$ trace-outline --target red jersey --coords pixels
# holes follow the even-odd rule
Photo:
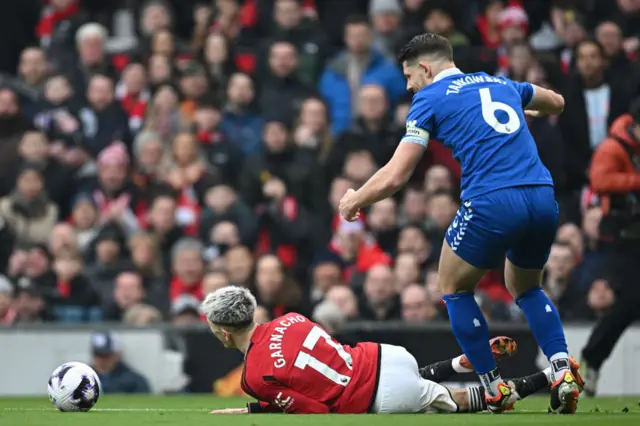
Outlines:
[[[334,339],[320,326],[300,314],[290,313],[266,324],[258,326],[253,335],[246,355],[241,384],[244,392],[261,401],[248,404],[249,412],[279,412],[303,414],[337,413],[346,414],[368,413],[372,407],[377,389],[380,366],[380,346],[375,343],[361,343],[353,347],[342,345]]]

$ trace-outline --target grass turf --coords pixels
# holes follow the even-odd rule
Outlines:
[[[515,411],[501,415],[475,414],[426,415],[344,415],[304,416],[267,414],[263,415],[209,416],[210,409],[242,407],[247,400],[242,398],[224,399],[211,396],[167,396],[163,397],[108,395],[101,398],[95,408],[88,413],[62,413],[55,411],[46,398],[0,398],[0,426],[130,426],[144,425],[165,426],[217,425],[232,426],[281,426],[298,425],[303,421],[305,426],[388,426],[397,422],[403,426],[468,425],[472,426],[519,425],[517,426],[551,424],[587,426],[615,422],[616,426],[640,425],[640,402],[638,398],[601,398],[581,400],[579,412],[573,416],[546,415],[547,398],[536,397],[517,403]]]

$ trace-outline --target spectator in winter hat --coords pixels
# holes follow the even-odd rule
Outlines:
[[[373,29],[373,41],[372,46],[391,59],[395,59],[395,49],[402,36],[400,24],[403,12],[399,0],[372,0],[369,4],[369,16],[371,17]]]
[[[498,14],[498,28],[500,32],[500,36],[501,42],[504,47],[508,47],[517,42],[525,40],[528,32],[529,23],[528,17],[524,9],[520,3],[516,1],[513,1],[504,9]]]

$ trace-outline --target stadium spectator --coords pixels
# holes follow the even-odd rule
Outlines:
[[[150,305],[144,304],[137,304],[127,309],[123,317],[123,323],[135,326],[148,326],[161,323],[163,318],[162,315],[158,309]]]
[[[422,269],[436,263],[437,257],[439,254],[439,250],[433,246],[427,233],[421,226],[410,224],[403,227],[400,232],[397,243],[396,254],[409,253],[415,255]]]
[[[206,274],[203,280],[203,292],[205,295],[213,292],[220,288],[227,287],[230,283],[229,276],[225,272],[221,271],[211,271]]]
[[[355,119],[351,127],[338,137],[327,160],[327,166],[330,170],[329,179],[337,176],[344,167],[348,155],[354,152],[367,151],[371,153],[376,165],[380,167],[388,162],[396,148],[398,141],[404,133],[404,128],[397,127],[390,121],[389,102],[382,86],[374,84],[365,84],[360,88],[357,99],[360,113],[354,114]]]
[[[606,72],[607,67],[605,53],[601,45],[594,41],[584,41],[576,46],[576,60],[577,72],[576,76],[570,79],[566,94],[566,107],[559,119],[559,123],[566,149],[569,154],[565,158],[566,185],[568,189],[573,191],[581,189],[587,181],[587,172],[593,150],[606,138],[609,127],[615,119],[627,111],[630,100],[629,88],[624,86],[625,82],[615,81],[608,78]]]
[[[165,192],[161,192],[152,198],[149,210],[146,216],[146,221],[147,229],[158,241],[162,256],[163,271],[171,271],[171,260],[169,254],[173,246],[181,239],[185,236],[184,231],[176,222],[176,214],[177,204],[175,198],[172,194]]]
[[[84,251],[88,248],[94,239],[98,235],[100,228],[98,207],[93,198],[90,194],[82,193],[76,196],[72,203],[71,221],[76,237],[78,247]]]
[[[254,103],[255,99],[255,89],[253,80],[247,74],[241,73],[234,73],[230,77],[226,92],[227,101],[222,123],[222,129],[229,138],[232,143],[238,145],[246,155],[261,151],[261,140],[263,120],[256,112]]]
[[[209,163],[213,165],[219,172],[221,180],[235,186],[238,184],[239,176],[244,158],[243,152],[238,145],[230,143],[226,133],[222,130],[221,125],[222,115],[220,103],[214,98],[210,96],[206,96],[199,99],[194,115],[196,136],[205,155]]]
[[[361,319],[381,321],[384,320],[399,319],[401,316],[401,309],[398,295],[396,291],[393,279],[393,273],[390,267],[386,265],[379,264],[371,267],[367,273],[363,289],[363,293],[358,304],[358,309]]]
[[[344,314],[347,320],[355,320],[359,318],[358,301],[353,291],[347,286],[337,286],[333,287],[327,291],[325,299],[334,303],[335,303]]]
[[[17,164],[18,154],[17,148],[24,133],[32,127],[28,120],[22,113],[20,107],[18,98],[14,90],[0,86],[0,171],[0,195],[4,196],[11,192],[14,187],[15,181],[11,179],[11,172],[16,169],[12,166]]]
[[[199,235],[203,239],[209,240],[211,232],[216,225],[224,221],[229,221],[236,225],[239,233],[239,240],[245,244],[252,246],[257,238],[257,219],[255,214],[236,193],[233,188],[227,185],[222,184],[211,187],[207,191],[205,197],[205,205],[201,215]],[[224,255],[224,252],[219,253]]]
[[[174,324],[181,325],[196,324],[201,322],[200,313],[200,301],[192,295],[183,294],[172,302],[170,311],[171,317],[171,322]]]
[[[149,384],[145,378],[130,368],[122,359],[121,345],[120,336],[112,332],[95,333],[91,338],[91,348],[93,359],[91,366],[98,374],[101,384],[101,390],[105,393],[149,393],[150,389]]]
[[[454,219],[458,210],[460,205],[453,195],[447,191],[439,191],[430,195],[427,202],[428,219],[427,228],[433,234],[438,236],[443,236],[447,229]]]
[[[41,45],[56,68],[60,69],[74,65],[75,58],[74,49],[77,38],[75,38],[76,34],[88,20],[87,14],[82,11],[80,0],[53,0],[47,4],[42,12],[40,20],[36,28],[36,33]]]
[[[418,284],[413,284],[404,288],[401,294],[402,318],[405,322],[412,323],[423,323],[433,320],[437,316],[437,311],[433,305],[428,301],[426,289]]]
[[[231,45],[223,35],[218,33],[210,33],[206,39],[202,54],[205,70],[211,90],[216,98],[220,98],[224,96],[225,90],[231,75],[236,71],[236,67],[233,61],[233,54]]]
[[[277,256],[271,255],[265,255],[256,260],[255,288],[256,292],[256,297],[260,305],[265,307],[273,318],[284,315],[285,313],[294,312],[306,314],[308,309],[305,305],[302,299],[303,295],[299,285],[286,273],[285,268],[282,262]]]
[[[372,46],[381,53],[391,60],[395,60],[395,54],[397,46],[402,36],[402,30],[400,25],[403,11],[398,0],[372,0],[369,4],[369,16],[372,22],[372,33],[373,37]]]
[[[48,243],[48,250],[55,259],[63,250],[79,250],[80,246],[78,243],[78,237],[73,227],[67,223],[62,222],[56,224],[52,229]]]
[[[414,283],[419,282],[421,273],[419,264],[415,255],[407,252],[398,255],[395,259],[394,270],[393,268],[395,288],[398,294],[402,294],[405,288]]]
[[[397,239],[399,234],[397,205],[394,199],[388,198],[372,205],[365,219],[367,225],[373,236],[383,251],[388,254],[394,252]]]
[[[426,194],[420,186],[408,186],[404,193],[403,199],[401,204],[400,221],[403,224],[413,223],[420,224],[426,224],[428,216],[427,192]]]
[[[252,285],[250,281],[253,273],[254,265],[252,254],[249,248],[245,246],[238,246],[227,251],[225,255],[225,264],[226,272],[228,275],[230,284],[248,288]]]
[[[115,98],[120,101],[121,108],[127,113],[129,120],[129,130],[131,134],[135,134],[141,129],[145,115],[147,106],[151,97],[151,93],[147,85],[147,72],[145,67],[140,63],[134,63],[127,64],[122,73],[122,77],[115,87]]]
[[[23,245],[46,243],[58,217],[58,207],[48,199],[45,189],[45,184],[42,169],[38,163],[24,163],[18,173],[15,191],[8,196],[0,199],[0,213],[12,231],[17,237],[17,243]]]
[[[258,104],[261,110],[266,112],[274,105],[281,105],[279,113],[286,122],[292,122],[303,100],[313,94],[311,87],[303,83],[297,75],[299,64],[299,55],[294,44],[284,41],[275,41],[268,49],[268,68],[259,82],[262,88],[261,92],[258,98]]]
[[[113,295],[110,297],[104,312],[104,318],[108,321],[122,321],[125,312],[130,308],[141,303],[145,300],[146,296],[143,279],[139,273],[131,271],[125,270],[116,275],[115,284],[113,288]]]
[[[170,300],[173,301],[182,294],[189,294],[200,300],[202,299],[202,280],[204,276],[205,268],[204,262],[202,257],[204,248],[202,243],[198,240],[190,237],[186,237],[176,242],[171,251],[172,270],[173,274],[170,284]]]
[[[329,122],[329,114],[327,105],[322,98],[313,96],[304,100],[301,105],[299,115],[294,125],[293,140],[297,147],[302,150],[307,150],[312,155],[318,158],[320,164],[325,164],[332,148],[333,142]],[[327,178],[328,173],[324,172]]]
[[[70,323],[92,322],[101,320],[100,299],[83,273],[84,262],[81,253],[73,249],[65,249],[56,256],[53,266],[55,272],[57,284],[55,300],[52,306],[53,314],[56,321]]]
[[[93,241],[91,250],[95,253],[85,269],[86,275],[94,289],[99,293],[100,299],[104,304],[108,304],[111,299],[113,292],[115,278],[126,267],[125,237],[122,231],[117,225],[110,224],[103,227]]]
[[[163,287],[165,284],[166,273],[163,263],[159,245],[157,240],[151,233],[145,232],[140,232],[131,236],[128,242],[128,249],[131,255],[131,261],[133,266],[143,279],[143,287],[146,289]]]
[[[307,85],[312,85],[316,83],[323,66],[327,51],[327,43],[326,36],[318,27],[317,23],[304,14],[303,7],[298,0],[275,0],[273,12],[273,23],[269,31],[269,38],[262,48],[264,57],[266,54],[266,48],[276,40],[286,41],[294,45],[299,55],[299,63],[297,74],[301,82]]]
[[[550,252],[549,259],[545,267],[545,276],[543,279],[543,289],[558,308],[563,318],[571,318],[576,319],[580,317],[584,302],[583,293],[578,285],[575,281],[573,275],[576,264],[576,255],[568,243],[556,241],[552,246]]]
[[[320,302],[325,298],[327,293],[335,286],[343,285],[343,265],[339,257],[332,253],[325,253],[327,254],[317,256],[311,267],[311,284],[309,290],[309,296],[311,304],[316,304]]]
[[[332,127],[334,134],[340,133],[348,128],[353,117],[357,117],[359,110],[358,95],[360,87],[366,84],[376,84],[384,87],[388,99],[393,105],[405,91],[405,85],[401,73],[396,65],[382,56],[378,51],[372,48],[372,32],[366,17],[350,17],[344,29],[345,43],[348,49],[342,52],[328,63],[321,77],[319,89],[322,95],[328,103],[331,116]]]

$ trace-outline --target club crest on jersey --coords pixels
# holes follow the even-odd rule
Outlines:
[[[292,406],[295,401],[295,399],[290,396],[283,398],[283,396],[282,392],[279,392],[275,399],[274,404],[279,407],[284,411],[286,411]]]

